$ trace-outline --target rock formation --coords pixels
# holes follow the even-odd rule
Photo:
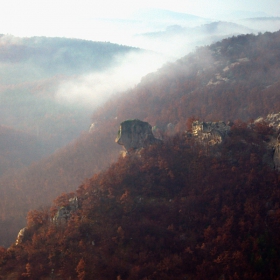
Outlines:
[[[263,157],[263,163],[276,170],[280,171],[280,134],[277,139],[275,136],[271,136],[269,140],[266,144],[266,148],[267,150]]]
[[[266,118],[260,117],[253,122],[256,123],[261,122],[263,121],[267,123],[268,123],[269,126],[273,127],[276,131],[280,131],[280,112],[278,113],[274,113],[268,114]]]
[[[266,155],[265,154],[264,162],[268,164],[269,166],[273,166],[276,170],[280,171],[280,134],[278,134],[278,137],[272,136],[270,140],[267,145],[267,149],[268,151]],[[266,118],[261,117],[257,118],[254,122],[255,124],[257,123],[264,122],[274,129],[276,133],[280,133],[280,112],[278,113],[274,113],[268,114]]]
[[[53,222],[59,224],[63,223],[62,224],[67,222],[67,221],[70,217],[73,212],[77,210],[79,206],[78,203],[78,198],[76,197],[69,199],[69,203],[67,206],[63,207],[60,208],[57,212],[53,218]]]
[[[117,138],[116,138],[115,142],[121,145],[125,148],[126,151],[136,150],[149,146],[149,145],[161,143],[161,140],[155,138],[152,132],[152,127],[148,122],[144,122],[140,120],[136,119],[132,119],[134,120],[127,120],[121,123]]]
[[[90,133],[94,132],[96,128],[96,124],[94,123],[93,123],[90,125],[89,132]]]
[[[192,135],[198,138],[200,141],[208,143],[209,145],[213,145],[221,143],[226,135],[227,135],[230,129],[230,126],[225,123],[221,121],[217,122],[206,122],[194,121],[192,124]]]
[[[274,148],[273,160],[274,164],[274,168],[279,171],[280,171],[280,135],[279,133],[277,140],[277,142]]]
[[[24,240],[26,235],[27,229],[27,227],[25,227],[21,229],[18,234],[17,237],[15,244],[16,245],[17,245],[21,244]]]

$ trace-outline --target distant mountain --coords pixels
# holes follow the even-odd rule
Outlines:
[[[245,20],[252,21],[279,21],[280,19],[280,17],[271,17],[265,16],[267,17],[255,17],[242,19],[244,20],[247,21]]]
[[[93,127],[90,132],[84,132],[78,139],[49,157],[39,162],[10,175],[2,176],[0,180],[0,185],[3,198],[0,202],[2,217],[2,224],[10,224],[11,233],[8,238],[2,236],[2,244],[6,246],[14,240],[17,232],[24,224],[24,217],[29,209],[35,208],[50,203],[60,193],[73,191],[87,178],[91,178],[93,174],[108,167],[111,163],[117,160],[121,147],[114,142],[120,123],[124,120],[137,118],[148,122],[154,127],[158,137],[163,139],[175,133],[182,133],[186,131],[188,119],[192,117],[203,120],[214,121],[221,120],[226,121],[239,119],[245,121],[254,119],[260,116],[265,117],[268,113],[280,111],[279,95],[280,75],[280,32],[254,35],[240,35],[225,39],[212,45],[199,48],[194,52],[173,63],[168,63],[157,71],[146,76],[142,80],[137,86],[121,94],[114,96],[102,106],[95,110],[92,116]],[[13,219],[21,222],[11,223]],[[172,131],[167,130],[171,125]]]
[[[165,31],[147,33],[143,34],[139,34],[139,36],[145,36],[154,37],[166,39],[167,37],[172,38],[172,36],[193,36],[197,37],[198,36],[205,37],[215,35],[220,37],[224,36],[228,37],[233,34],[246,34],[251,33],[254,31],[244,26],[229,22],[219,22],[214,22],[202,25],[197,27],[191,28],[181,26],[177,25],[168,26]]]
[[[153,21],[172,22],[172,21],[189,22],[195,22],[200,23],[198,22],[205,21],[209,20],[204,18],[190,14],[171,11],[172,10],[154,9],[143,9],[138,11],[132,16],[136,19],[140,19],[142,20]]]
[[[114,44],[107,42],[97,42],[75,39],[38,37],[24,38],[20,38],[7,35],[0,36],[0,52],[1,76],[0,80],[1,84],[11,84],[11,78],[15,79],[14,82],[24,82],[37,80],[40,78],[46,78],[58,75],[72,75],[83,74],[94,71],[102,71],[115,63],[114,59],[117,55],[126,53],[133,50],[136,51],[136,48]],[[9,75],[10,79],[7,80],[7,75]],[[25,71],[22,71],[23,67]]]
[[[274,32],[280,30],[280,18],[278,17],[269,17],[271,16],[262,17],[258,16],[260,17],[254,17],[244,18],[237,21],[236,22],[244,25],[259,31],[260,32],[267,32],[265,31]]]
[[[216,33],[217,35],[221,35],[225,36],[227,34],[234,34],[238,35],[243,34],[249,34],[253,32],[254,30],[251,29],[246,27],[246,26],[239,25],[231,22],[226,22],[221,21],[217,22],[213,22],[193,29],[194,32],[203,32],[213,34],[211,33]]]
[[[170,25],[160,31],[143,33],[135,35],[135,38],[140,44],[145,41],[148,46],[149,41],[152,46],[154,45],[157,46],[160,51],[169,53],[170,56],[175,55],[181,54],[182,55],[186,53],[186,50],[193,51],[196,47],[214,43],[225,38],[235,35],[243,34],[258,33],[253,29],[249,28],[245,25],[241,25],[236,23],[219,21],[220,22],[214,22],[203,24],[199,24],[198,26],[190,27],[189,25],[179,24]]]
[[[224,20],[235,20],[249,18],[267,17],[271,16],[270,15],[262,11],[253,12],[251,11],[244,11],[240,10],[242,11],[234,11],[229,13],[225,13],[217,15],[216,17],[221,19]]]

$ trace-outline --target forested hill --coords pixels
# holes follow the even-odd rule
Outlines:
[[[240,119],[244,121],[267,115],[268,113],[280,111],[279,87],[280,83],[280,32],[255,35],[243,35],[226,39],[213,45],[202,47],[174,63],[167,64],[156,72],[148,75],[134,88],[112,98],[105,104],[94,112],[92,119],[95,128],[89,133],[85,133],[73,143],[58,151],[50,157],[14,174],[0,178],[0,184],[3,198],[0,202],[2,216],[1,224],[9,224],[9,235],[6,236],[7,231],[1,233],[2,244],[7,246],[14,240],[19,229],[24,226],[27,211],[49,203],[60,193],[73,191],[87,178],[91,178],[94,174],[107,167],[116,160],[121,149],[114,141],[120,122],[126,119],[133,119],[137,118],[148,122],[157,128],[157,132],[164,137],[167,125],[172,122],[174,128],[173,133],[181,133],[187,129],[187,121],[190,117],[213,121],[220,120],[227,121]]]
[[[109,66],[115,63],[114,58],[117,54],[124,54],[130,51],[140,51],[140,49],[106,42],[96,42],[78,39],[39,37],[22,38],[6,35],[0,35],[0,63],[6,63],[6,67],[2,70],[10,70],[8,74],[3,71],[4,76],[0,78],[1,82],[11,83],[11,81],[16,82],[21,82],[17,78],[23,82],[30,81],[34,81],[34,78],[46,78],[57,74],[62,75],[84,74],[88,72],[103,70]],[[26,72],[21,74],[25,74],[24,76],[20,75],[11,75],[11,70],[16,74],[21,70],[18,66],[26,67]],[[25,66],[36,65],[38,71],[36,77],[32,76],[34,68]],[[11,69],[7,66],[13,66],[14,69]]]
[[[280,67],[279,61],[280,53],[280,32],[255,35],[242,35],[226,39],[212,45],[199,48],[194,52],[182,58],[175,63],[166,65],[157,72],[150,74],[143,78],[141,83],[125,98],[120,97],[117,102],[109,102],[102,108],[94,113],[93,120],[98,122],[103,120],[105,115],[109,118],[116,117],[120,120],[135,117],[151,121],[154,125],[163,126],[170,122],[177,126],[178,130],[183,126],[185,121],[188,117],[193,116],[206,120],[229,120],[239,119],[246,120],[273,112],[279,111],[279,89]]]

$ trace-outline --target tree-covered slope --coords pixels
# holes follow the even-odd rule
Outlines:
[[[280,275],[279,266],[279,221],[280,217],[279,198],[279,173],[264,164],[263,157],[266,152],[266,141],[274,132],[264,124],[253,126],[237,121],[232,127],[228,137],[220,146],[210,148],[200,144],[186,134],[179,134],[166,140],[163,144],[144,149],[140,153],[121,158],[107,170],[95,175],[79,187],[77,191],[58,197],[50,209],[29,211],[27,222],[27,229],[21,243],[1,252],[1,274],[4,278],[13,275],[19,279],[70,279],[218,279],[222,277],[226,279],[278,279]],[[62,219],[56,219],[58,211],[73,209]],[[72,207],[74,200],[76,207]]]

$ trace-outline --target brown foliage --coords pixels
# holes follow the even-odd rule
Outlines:
[[[22,244],[2,253],[4,261],[1,267],[4,276],[12,272],[11,267],[16,258],[18,275],[27,277],[32,273],[38,277],[45,277],[53,272],[65,278],[80,279],[96,278],[101,279],[218,279],[222,277],[226,279],[276,279],[280,277],[279,264],[279,248],[280,244],[279,233],[279,174],[262,163],[264,148],[262,130],[251,128],[241,122],[237,122],[231,131],[231,136],[212,153],[182,134],[175,136],[159,146],[153,146],[141,151],[140,155],[133,155],[121,158],[106,171],[97,174],[80,187],[77,193],[80,207],[63,227],[57,226],[49,222],[41,223],[44,212],[34,211],[29,214],[31,220],[40,227],[30,229],[30,238]],[[63,195],[56,202],[65,205],[69,196]],[[240,153],[240,140],[243,145]]]

